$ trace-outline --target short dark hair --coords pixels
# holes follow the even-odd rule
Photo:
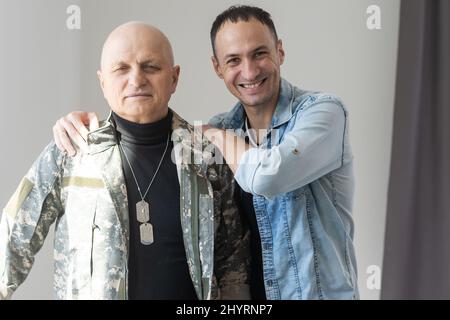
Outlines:
[[[232,6],[218,15],[212,25],[210,35],[212,48],[213,50],[214,56],[216,56],[216,52],[215,43],[216,36],[220,28],[228,21],[235,23],[242,21],[248,22],[252,18],[256,19],[263,24],[267,26],[272,33],[276,41],[278,41],[277,33],[272,19],[270,14],[262,9],[258,7],[242,5]]]

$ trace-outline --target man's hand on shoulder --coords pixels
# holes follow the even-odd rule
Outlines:
[[[210,125],[203,125],[202,127],[203,135],[216,146],[224,157],[227,163],[233,172],[236,173],[238,167],[241,159],[244,153],[252,147],[244,141],[245,140],[236,134],[231,131],[227,131],[222,129],[217,129]]]
[[[56,121],[56,123],[53,127],[53,133],[55,142],[57,146],[62,152],[66,152],[71,156],[76,156],[76,150],[71,141],[75,142],[81,150],[87,150],[87,144],[86,142],[89,131],[96,130],[99,126],[98,115],[94,112],[74,111]],[[86,128],[89,127],[89,130]]]

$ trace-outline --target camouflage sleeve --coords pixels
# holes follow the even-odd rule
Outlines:
[[[217,165],[218,178],[217,183],[213,183],[215,212],[215,233],[214,264],[214,272],[219,289],[218,296],[219,299],[250,299],[249,282],[250,251],[250,233],[248,229],[242,221],[241,213],[238,208],[234,196],[235,185],[232,170],[225,164],[223,165]]]
[[[64,156],[56,147],[53,142],[46,147],[22,181],[2,212],[0,227],[0,299],[8,299],[18,287],[26,278],[33,264],[35,255],[41,248],[51,225],[62,211],[62,207],[59,198],[59,189],[60,173]]]

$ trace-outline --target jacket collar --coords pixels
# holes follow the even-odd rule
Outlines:
[[[175,112],[171,110],[173,114],[172,127],[173,132],[172,135],[172,139],[174,146],[177,164],[180,164],[185,167],[188,165],[198,174],[204,177],[208,176],[207,175],[208,164],[213,157],[213,151],[210,150],[211,144],[203,135],[201,127],[194,127],[182,118]]]
[[[87,141],[88,149],[88,154],[93,155],[104,151],[116,145],[118,140],[114,122],[113,123],[112,112],[111,110],[107,119],[100,122],[99,128],[95,130],[88,133]]]
[[[171,109],[170,109],[173,114],[172,123],[172,140],[176,146],[176,144],[180,144],[186,152],[184,154],[190,157],[190,161],[185,161],[185,163],[192,165],[192,168],[198,173],[202,175],[206,175],[207,166],[207,162],[213,157],[212,152],[204,151],[209,144],[209,141],[204,138],[202,132],[201,128],[195,128]],[[111,110],[107,119],[99,123],[99,128],[88,133],[87,143],[88,145],[88,154],[93,155],[103,152],[118,144],[117,131],[116,133],[115,124],[112,116],[112,112]],[[193,153],[193,157],[191,157],[191,153]]]
[[[87,141],[88,147],[88,154],[94,154],[102,152],[113,146],[118,144],[118,140],[115,122],[112,116],[112,111],[110,111],[108,118],[100,122],[99,128],[88,133]],[[172,141],[177,142],[190,143],[190,135],[194,135],[194,127],[180,117],[177,113],[170,109],[173,113],[172,124],[172,128],[173,132],[172,137]]]

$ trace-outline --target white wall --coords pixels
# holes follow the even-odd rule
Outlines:
[[[81,40],[80,33],[69,31],[66,27],[66,8],[71,4],[78,4],[78,0],[0,0],[0,39],[1,43],[0,56],[0,135],[2,142],[0,161],[0,208],[3,208],[24,175],[28,170],[37,156],[52,138],[52,126],[58,118],[80,104],[80,60]],[[53,232],[50,232],[49,238],[38,256],[35,265],[26,282],[17,292],[15,299],[52,299],[53,272],[52,247]]]
[[[174,109],[188,120],[207,120],[216,113],[228,110],[236,102],[212,70],[210,59],[209,29],[216,15],[236,1],[129,0],[80,0],[83,27],[78,31],[68,31],[65,26],[65,7],[78,1],[45,0],[0,0],[0,37],[10,50],[0,50],[0,57],[4,64],[0,79],[1,112],[0,135],[11,139],[5,139],[7,153],[0,160],[0,170],[3,182],[0,187],[0,203],[4,204],[31,163],[51,137],[51,127],[58,117],[71,109],[94,110],[105,116],[107,111],[95,74],[98,67],[101,47],[106,36],[118,24],[131,20],[140,20],[156,25],[165,32],[173,44],[176,62],[181,65],[182,72],[178,89],[170,104]],[[258,1],[239,1],[260,6],[272,14],[287,55],[281,72],[284,77],[302,88],[332,92],[342,97],[350,111],[351,140],[354,152],[357,183],[354,211],[360,292],[363,299],[378,299],[379,291],[366,288],[366,268],[371,265],[382,266],[384,231],[391,140],[400,0],[308,0]],[[17,292],[15,298],[51,298],[51,244],[48,240],[26,283]],[[371,3],[381,7],[382,30],[370,31],[366,28],[366,9]]]

